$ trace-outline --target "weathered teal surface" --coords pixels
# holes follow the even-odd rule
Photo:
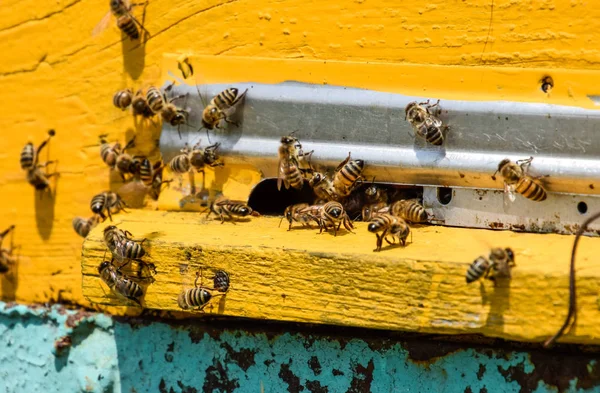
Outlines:
[[[212,325],[196,321],[171,324],[138,319],[114,319],[106,315],[80,311],[70,311],[60,306],[34,308],[0,303],[0,392],[231,392],[261,392],[261,383],[265,392],[281,393],[286,392],[326,393],[347,392],[558,392],[600,392],[600,369],[595,355],[570,354],[536,350],[528,352],[494,349],[486,347],[464,348],[456,343],[445,343],[429,338],[416,339],[352,338],[345,331],[344,336],[334,337],[312,333],[273,333],[273,327],[258,332],[226,328],[227,323],[222,321]]]

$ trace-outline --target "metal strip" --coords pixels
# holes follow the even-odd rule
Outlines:
[[[409,123],[404,120],[404,108],[410,101],[422,101],[426,98],[331,86],[311,85],[287,82],[277,85],[253,84],[237,84],[240,90],[249,89],[244,107],[240,114],[241,126],[210,134],[211,142],[222,142],[222,151],[230,163],[241,162],[255,166],[268,177],[276,176],[277,149],[280,136],[296,130],[306,150],[315,150],[314,161],[329,166],[337,165],[351,150],[353,157],[365,159],[368,165],[365,174],[386,182],[491,189],[502,189],[501,180],[493,181],[491,176],[502,158],[520,159],[535,156],[530,173],[549,176],[545,181],[548,191],[581,194],[600,194],[600,138],[591,137],[600,130],[600,111],[555,105],[493,101],[486,102],[442,101],[442,120],[451,127],[444,146],[440,148],[427,145],[425,141],[414,137]],[[206,144],[206,131],[183,126],[181,130],[183,139],[179,139],[177,130],[165,123],[161,137],[161,150],[166,161],[171,158],[187,143],[194,144],[201,137]],[[202,102],[194,86],[182,85],[173,89],[173,95],[189,94],[185,104],[191,111],[189,123],[200,127]],[[226,85],[201,85],[202,92],[209,98],[230,86]]]

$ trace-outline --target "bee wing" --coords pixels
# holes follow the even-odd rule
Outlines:
[[[244,103],[245,99],[248,89],[246,89],[242,94],[238,95],[238,96],[232,105],[228,108],[223,109],[222,112],[228,117],[232,116],[236,111],[238,107],[239,107]]]
[[[279,162],[278,163],[278,171],[277,188],[279,192],[281,189],[282,182],[283,182],[285,177],[284,174],[284,170],[285,160],[280,158]]]
[[[94,28],[92,31],[92,36],[95,36],[99,34],[107,28],[112,18],[111,19],[112,14],[110,10],[109,10],[100,21]]]
[[[510,185],[505,182],[504,185],[504,191],[503,200],[504,210],[507,211],[516,198],[515,189],[514,185]]]
[[[427,124],[429,128],[429,126],[433,126],[437,128],[441,127],[443,123],[440,119],[432,115],[428,115],[426,121]]]

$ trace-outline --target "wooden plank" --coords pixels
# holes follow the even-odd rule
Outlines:
[[[543,341],[559,327],[567,310],[568,266],[572,236],[527,234],[430,226],[413,229],[413,242],[406,247],[374,252],[375,236],[367,232],[365,223],[357,223],[356,234],[319,234],[316,229],[287,230],[285,226],[278,228],[279,219],[262,217],[235,225],[206,219],[198,213],[135,212],[119,215],[115,222],[120,228],[130,230],[135,237],[148,238],[149,260],[157,265],[156,282],[148,286],[144,305],[151,309],[180,310],[175,299],[182,290],[191,287],[196,273],[201,267],[207,277],[215,269],[222,269],[230,273],[232,289],[223,299],[205,312],[244,317],[448,334],[473,333],[524,341]],[[580,310],[577,326],[564,340],[581,343],[600,343],[597,279],[600,269],[596,262],[595,250],[600,244],[599,238],[585,238],[578,257]],[[487,280],[466,285],[465,274],[470,263],[491,246],[513,248],[517,263],[511,283],[500,283],[496,288]],[[105,253],[101,225],[85,240],[82,261],[84,295],[91,301],[112,305],[127,304],[111,293],[98,277],[97,269]]]

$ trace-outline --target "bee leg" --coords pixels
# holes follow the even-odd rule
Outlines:
[[[110,208],[107,208],[106,210],[109,218],[111,222],[113,221],[112,218],[112,214],[110,210]]]
[[[240,125],[240,123],[239,122],[235,122],[230,120],[226,117],[222,118],[224,119],[226,123],[236,125],[234,126],[239,127]]]
[[[378,234],[376,234],[376,239],[377,237],[376,244],[376,249],[373,251],[379,252],[381,250],[382,244],[382,237]]]

